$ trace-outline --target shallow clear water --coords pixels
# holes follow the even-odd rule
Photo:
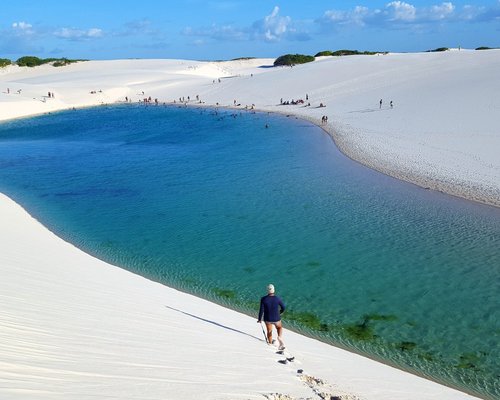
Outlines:
[[[286,326],[486,398],[499,398],[500,345],[500,210],[418,188],[364,168],[340,154],[329,137],[320,129],[306,122],[272,115],[158,107],[120,106],[72,111],[0,124],[0,190],[13,198],[50,229],[90,253],[142,275],[249,313],[255,313],[260,296],[271,281],[288,306],[285,320]]]

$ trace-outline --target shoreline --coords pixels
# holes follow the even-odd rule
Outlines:
[[[451,196],[460,198],[464,200],[492,207],[500,208],[500,189],[474,187],[474,182],[470,182],[469,190],[465,189],[462,184],[456,184],[442,180],[437,177],[429,177],[424,174],[419,174],[410,168],[406,168],[399,166],[391,168],[387,160],[373,158],[359,150],[355,145],[344,139],[345,134],[339,133],[339,128],[335,125],[335,121],[329,125],[322,124],[318,118],[291,112],[283,112],[266,108],[243,109],[229,105],[225,106],[210,104],[187,104],[188,107],[223,109],[228,110],[234,110],[242,112],[249,112],[253,111],[266,114],[269,113],[308,121],[324,131],[332,140],[339,151],[345,156],[354,162],[383,174],[402,181],[418,186],[423,189],[436,191]],[[164,105],[183,107],[178,103],[169,102]],[[481,188],[481,193],[476,192]]]
[[[430,177],[404,166],[394,166],[387,160],[380,158],[374,158],[360,150],[352,143],[345,139],[345,134],[340,133],[334,121],[331,125],[324,125],[316,118],[290,112],[289,113],[265,108],[244,109],[228,105],[224,106],[212,104],[187,104],[188,107],[221,109],[245,112],[253,111],[266,114],[270,113],[280,115],[284,117],[292,117],[309,122],[322,129],[333,141],[335,145],[342,154],[353,161],[378,172],[396,179],[418,186],[423,189],[430,190],[484,205],[500,208],[500,189],[477,187],[474,182],[469,182],[467,189],[463,183],[458,184],[434,177]],[[20,116],[0,121],[0,123],[46,115],[56,112],[76,110],[97,107],[131,104],[120,101],[112,103],[100,103],[56,109],[51,111]],[[161,106],[183,107],[182,104],[171,102],[162,102]],[[141,103],[133,103],[130,105],[141,105]],[[149,105],[155,108],[156,105]]]
[[[5,270],[0,301],[2,308],[23,316],[20,320],[0,314],[0,337],[12,345],[0,349],[5,367],[0,366],[0,379],[7,371],[23,377],[21,384],[26,393],[32,391],[35,395],[21,398],[53,399],[63,389],[66,398],[80,398],[93,392],[91,382],[100,383],[107,391],[97,388],[102,399],[117,392],[112,382],[122,375],[133,386],[139,381],[162,388],[153,399],[179,395],[180,385],[186,398],[196,398],[203,392],[210,399],[256,398],[279,399],[305,398],[317,393],[339,396],[341,400],[437,399],[442,400],[477,399],[472,395],[458,390],[287,329],[286,341],[297,360],[283,365],[271,346],[265,344],[255,318],[147,279],[93,257],[58,237],[33,218],[19,205],[5,195],[0,193],[0,215],[5,222],[0,229],[0,259]],[[0,392],[11,396],[17,392],[18,380],[7,379]],[[42,349],[41,355],[32,354],[32,345]],[[159,383],[173,380],[172,374],[176,377],[166,388]],[[111,375],[106,369],[120,367]],[[45,388],[42,393],[35,388],[41,385]],[[244,384],[251,377],[252,387]],[[144,369],[146,361],[153,367]],[[28,367],[22,360],[31,360]],[[384,381],[383,387],[375,383]]]

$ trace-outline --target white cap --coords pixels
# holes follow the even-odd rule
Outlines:
[[[269,284],[267,287],[267,290],[269,294],[273,294],[275,293],[275,289],[273,284]]]

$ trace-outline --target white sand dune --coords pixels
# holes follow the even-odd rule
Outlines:
[[[0,399],[199,399],[243,399],[271,397],[270,393],[280,393],[299,398],[318,398],[321,392],[361,399],[465,399],[473,397],[305,337],[287,332],[287,342],[298,361],[284,365],[277,362],[282,358],[261,340],[262,333],[254,319],[160,285],[90,257],[50,233],[4,195],[0,197]],[[166,103],[189,96],[192,106],[197,95],[203,105],[240,106],[298,116],[319,123],[323,115],[329,116],[326,128],[346,155],[393,176],[470,199],[500,206],[500,97],[500,50],[326,58],[291,68],[270,68],[273,60],[238,60],[227,62],[203,62],[179,60],[142,60],[90,61],[59,68],[44,66],[32,69],[13,66],[0,70],[0,120],[125,100],[125,96],[136,102],[150,96]],[[280,100],[305,99],[308,94],[310,105],[280,105]],[[47,98],[47,92],[53,92],[56,98]]]

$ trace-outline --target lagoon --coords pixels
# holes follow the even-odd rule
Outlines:
[[[0,125],[0,189],[60,236],[96,256],[154,280],[252,314],[267,283],[272,282],[289,307],[284,322],[293,329],[486,398],[498,397],[500,302],[500,210],[416,187],[372,171],[343,156],[323,130],[306,122],[263,113],[247,113],[210,109],[189,109],[169,107],[116,106],[94,108],[8,122]]]

